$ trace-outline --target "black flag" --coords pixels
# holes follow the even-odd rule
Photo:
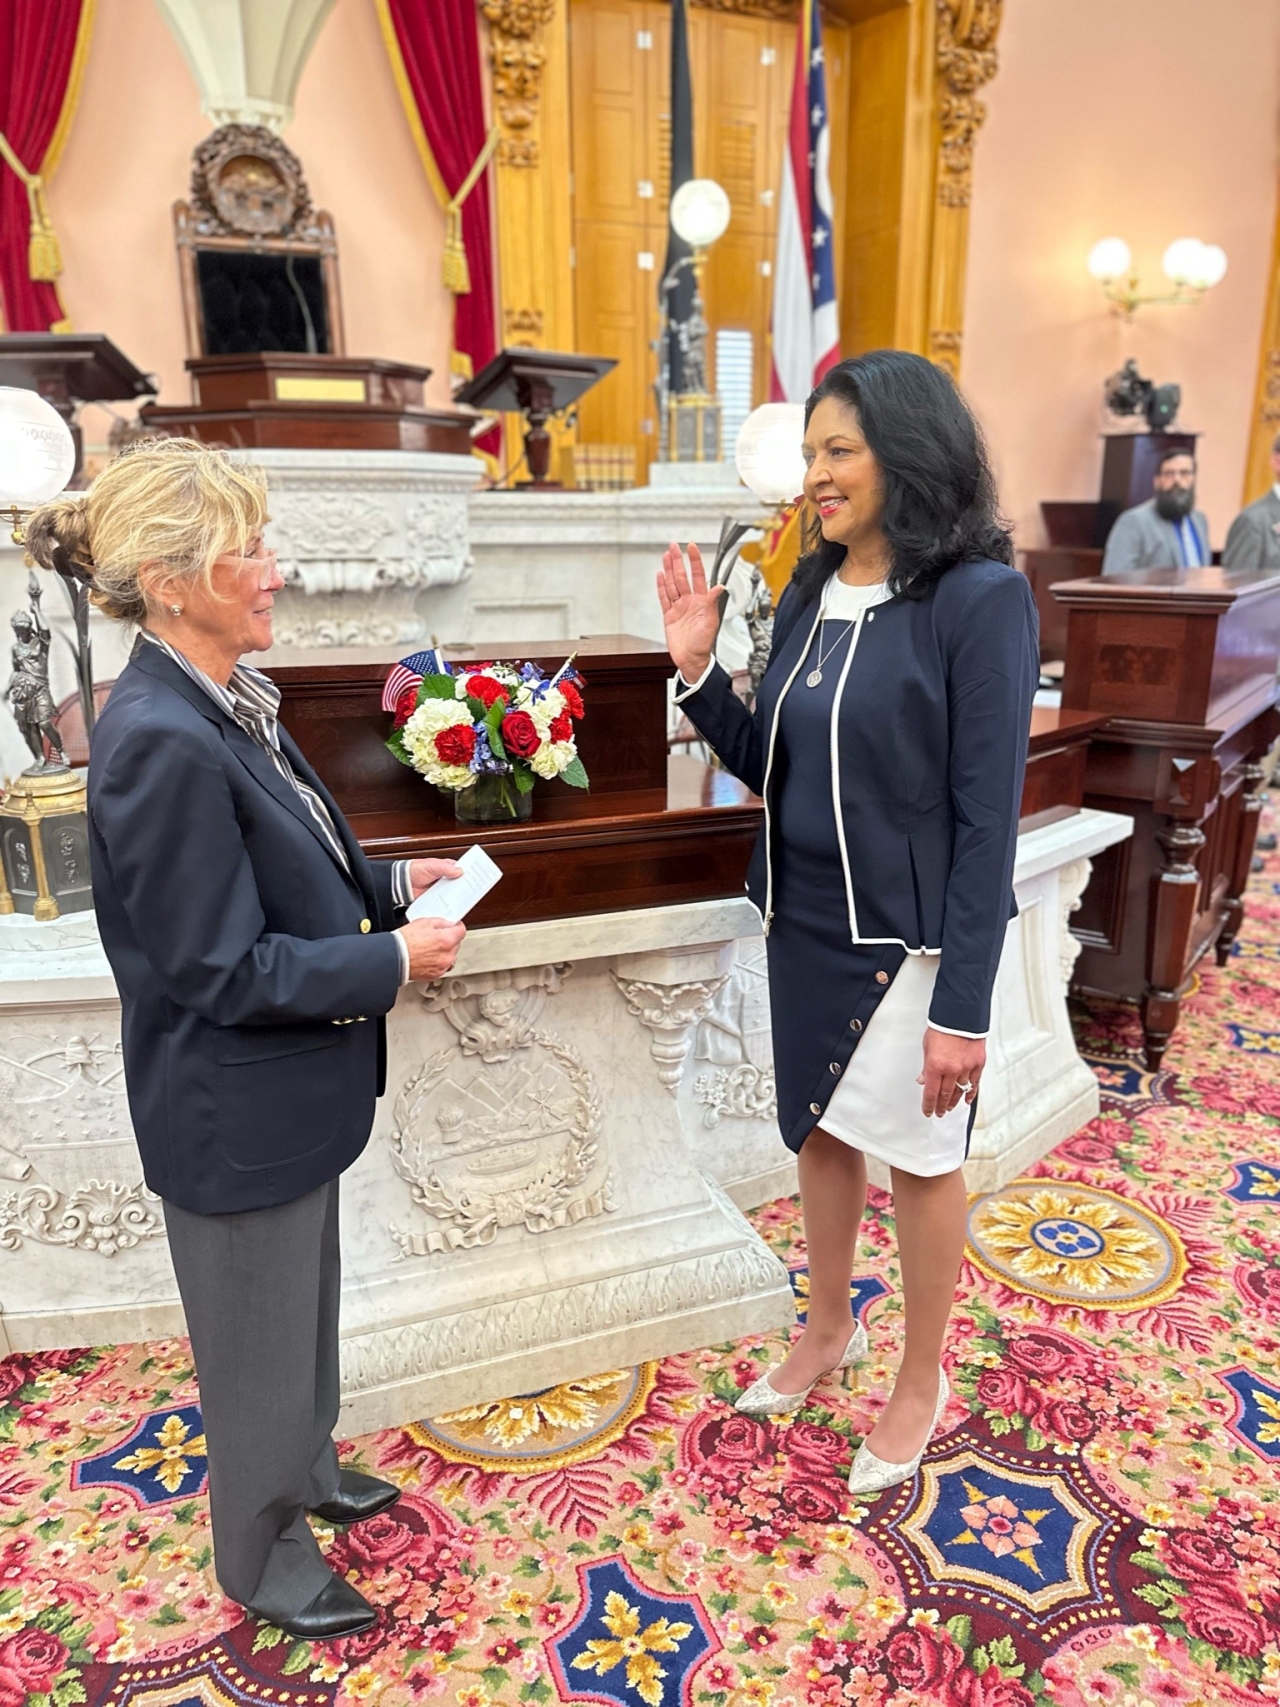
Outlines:
[[[687,35],[686,0],[671,0],[670,123],[670,195],[693,176],[693,123],[690,66]],[[668,381],[671,395],[686,390],[684,363],[673,323],[684,323],[690,318],[694,293],[693,267],[684,266],[677,276],[677,283],[664,295],[659,308],[664,306],[668,322]],[[669,224],[668,243],[663,279],[668,279],[674,267],[693,252]]]

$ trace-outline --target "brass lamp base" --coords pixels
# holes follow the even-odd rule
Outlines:
[[[82,777],[69,767],[32,767],[10,784],[0,804],[0,914],[27,913],[39,921],[55,920],[64,914],[93,908],[89,874],[86,789]]]

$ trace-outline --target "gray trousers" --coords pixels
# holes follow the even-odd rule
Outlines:
[[[226,1595],[271,1619],[291,1618],[305,1608],[332,1578],[306,1519],[306,1511],[335,1495],[340,1471],[332,1435],[339,1412],[338,1322],[340,1297],[339,1186],[336,1179],[291,1203],[261,1210],[204,1216],[164,1203],[167,1236],[192,1344],[206,1436],[215,1572]]]

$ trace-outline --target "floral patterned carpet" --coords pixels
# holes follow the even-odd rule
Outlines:
[[[348,1442],[348,1461],[396,1479],[405,1495],[392,1513],[324,1540],[331,1559],[383,1612],[367,1636],[322,1647],[292,1641],[222,1598],[211,1571],[200,1411],[185,1341],[13,1357],[0,1364],[0,1707],[306,1706],[434,1698],[467,1707],[532,1701],[723,1707],[1016,1707],[1280,1701],[1280,866],[1275,854],[1252,884],[1246,927],[1228,968],[1204,967],[1163,1072],[1144,1072],[1132,1013],[1100,1008],[1079,1016],[1079,1039],[1102,1084],[1102,1116],[1012,1186],[973,1201],[970,1248],[947,1352],[955,1395],[918,1479],[858,1507],[847,1499],[844,1472],[891,1381],[901,1329],[890,1202],[876,1194],[859,1250],[853,1296],[870,1328],[873,1356],[842,1385],[828,1380],[790,1426],[761,1426],[726,1403],[778,1354],[773,1342],[714,1348]],[[784,1199],[756,1213],[760,1230],[790,1266],[801,1310],[806,1294],[805,1250],[795,1202]]]

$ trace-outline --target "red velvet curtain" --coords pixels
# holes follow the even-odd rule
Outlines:
[[[27,172],[40,175],[51,164],[50,151],[61,124],[79,37],[84,0],[0,0],[0,129]],[[30,218],[27,188],[9,166],[0,161],[0,304],[8,331],[46,331],[63,320],[63,312],[55,283],[31,280],[28,269]]]
[[[487,134],[483,97],[481,60],[475,0],[387,0],[405,72],[429,149],[449,195],[455,197],[485,143]],[[487,171],[478,181],[462,206],[462,232],[472,289],[456,297],[455,348],[469,358],[476,373],[496,354],[496,300],[490,184]]]

